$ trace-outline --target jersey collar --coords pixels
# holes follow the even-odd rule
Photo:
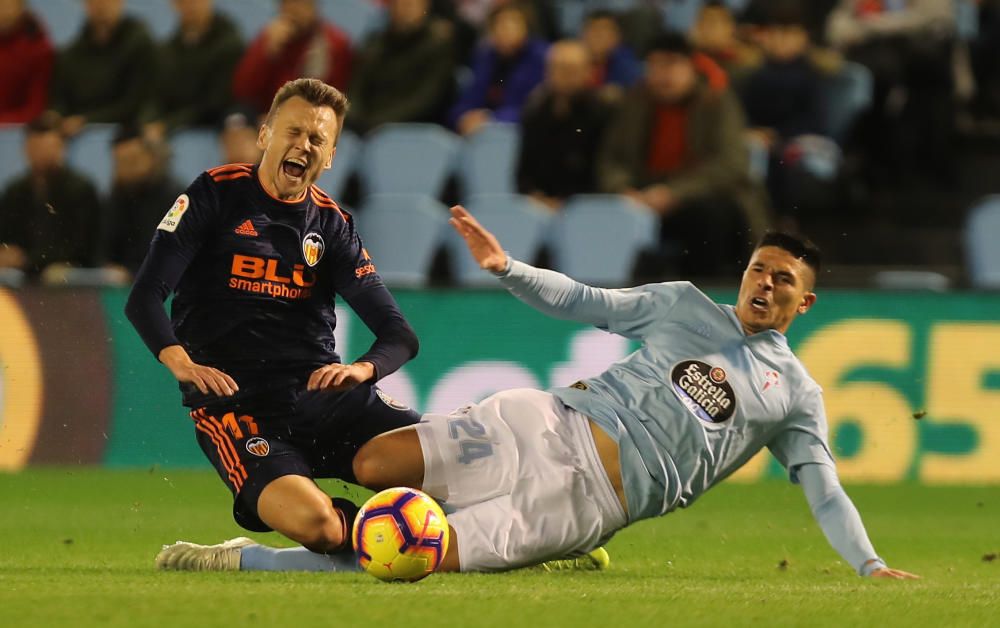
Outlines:
[[[310,199],[310,188],[305,190],[301,199],[289,201],[280,199],[270,194],[264,187],[259,178],[259,164],[252,167],[253,177],[255,186],[261,196],[265,199],[272,205],[286,209],[301,210],[306,208]]]

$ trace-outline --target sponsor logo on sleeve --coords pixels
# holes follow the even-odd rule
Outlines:
[[[735,412],[736,398],[732,386],[728,383],[726,371],[720,367],[715,367],[697,360],[687,360],[679,363],[673,367],[670,377],[673,391],[678,398],[692,414],[706,424],[719,425],[731,419]]]
[[[190,206],[190,198],[185,194],[181,194],[160,222],[157,229],[169,232],[175,232],[183,216]]]
[[[246,448],[249,453],[259,457],[264,457],[268,455],[270,449],[268,441],[260,437],[253,437],[246,442]]]
[[[312,267],[316,266],[322,257],[325,251],[325,244],[323,239],[320,234],[313,232],[309,232],[303,240],[302,248],[305,261],[308,266]]]

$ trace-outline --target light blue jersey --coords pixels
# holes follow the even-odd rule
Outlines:
[[[585,322],[642,343],[641,347],[597,376],[551,391],[567,405],[590,417],[619,443],[622,476],[631,521],[660,515],[689,504],[739,468],[765,446],[789,469],[794,482],[796,466],[813,462],[833,466],[820,388],[791,351],[783,334],[773,330],[746,336],[731,306],[717,304],[688,282],[663,283],[618,290],[597,289],[514,261],[501,281],[518,297],[549,315]]]

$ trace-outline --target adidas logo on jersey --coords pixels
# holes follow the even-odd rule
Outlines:
[[[241,235],[253,237],[259,236],[259,234],[254,227],[250,219],[248,219],[238,226],[234,231],[236,234]]]

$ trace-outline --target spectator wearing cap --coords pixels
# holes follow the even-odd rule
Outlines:
[[[767,217],[763,191],[750,180],[743,114],[737,99],[718,76],[724,72],[716,66],[712,74],[699,70],[692,58],[692,47],[681,35],[667,34],[654,40],[646,56],[645,81],[629,92],[607,131],[598,162],[598,174],[603,192],[626,194],[661,217],[661,242],[681,253],[675,261],[681,274],[688,276],[714,276],[739,270],[752,234],[764,229]]]
[[[320,17],[316,0],[280,0],[278,14],[262,31],[249,47],[238,64],[233,80],[233,92],[238,102],[253,109],[258,114],[267,112],[275,93],[285,82],[302,77],[317,78],[343,91],[347,91],[352,65],[351,41],[345,33]]]
[[[142,263],[158,223],[182,191],[181,187],[167,175],[166,147],[163,143],[143,136],[137,127],[122,126],[113,139],[114,176],[107,211],[108,221],[104,229],[104,254],[106,262],[123,268],[134,274]]]
[[[0,124],[25,123],[39,116],[47,105],[49,85],[54,61],[54,50],[39,20],[25,8],[25,0],[0,0]]]
[[[97,234],[101,220],[101,210],[96,188],[87,178],[67,167],[65,159],[65,143],[59,129],[60,119],[57,114],[49,112],[31,121],[25,129],[24,151],[28,168],[27,172],[10,183],[0,196],[0,267],[19,269],[34,277],[48,269],[63,266],[84,266],[93,264]]]
[[[596,192],[596,155],[612,112],[611,106],[599,96],[591,81],[592,64],[588,51],[580,42],[565,40],[553,44],[548,50],[545,82],[532,93],[522,114],[522,138],[517,170],[518,189],[553,210],[561,208],[566,198],[575,194]]]
[[[429,0],[388,0],[388,24],[385,30],[371,37],[359,54],[350,89],[351,111],[346,121],[350,127],[362,134],[382,124],[394,122],[444,122],[446,111],[455,90],[453,28],[449,23],[428,14]]]
[[[159,83],[144,110],[145,132],[155,138],[162,138],[165,134],[178,128],[197,126],[219,126],[232,103],[231,84],[232,75],[244,49],[240,34],[230,19],[213,9],[213,0],[173,0],[173,5],[178,17],[178,30],[158,49]]]
[[[528,12],[518,4],[504,4],[490,12],[487,36],[475,53],[473,64],[473,78],[461,93],[457,103],[451,109],[449,116],[450,124],[462,135],[470,135],[491,121],[519,122],[521,110],[529,94],[543,79],[547,45],[544,41],[531,37],[530,18]]]
[[[134,123],[149,94],[149,87],[155,83],[156,71],[154,44],[146,28],[139,20],[123,14],[124,0],[85,0],[86,19],[79,37],[58,56],[51,91],[51,107],[64,116],[62,131],[69,136],[75,135],[86,123]]]

